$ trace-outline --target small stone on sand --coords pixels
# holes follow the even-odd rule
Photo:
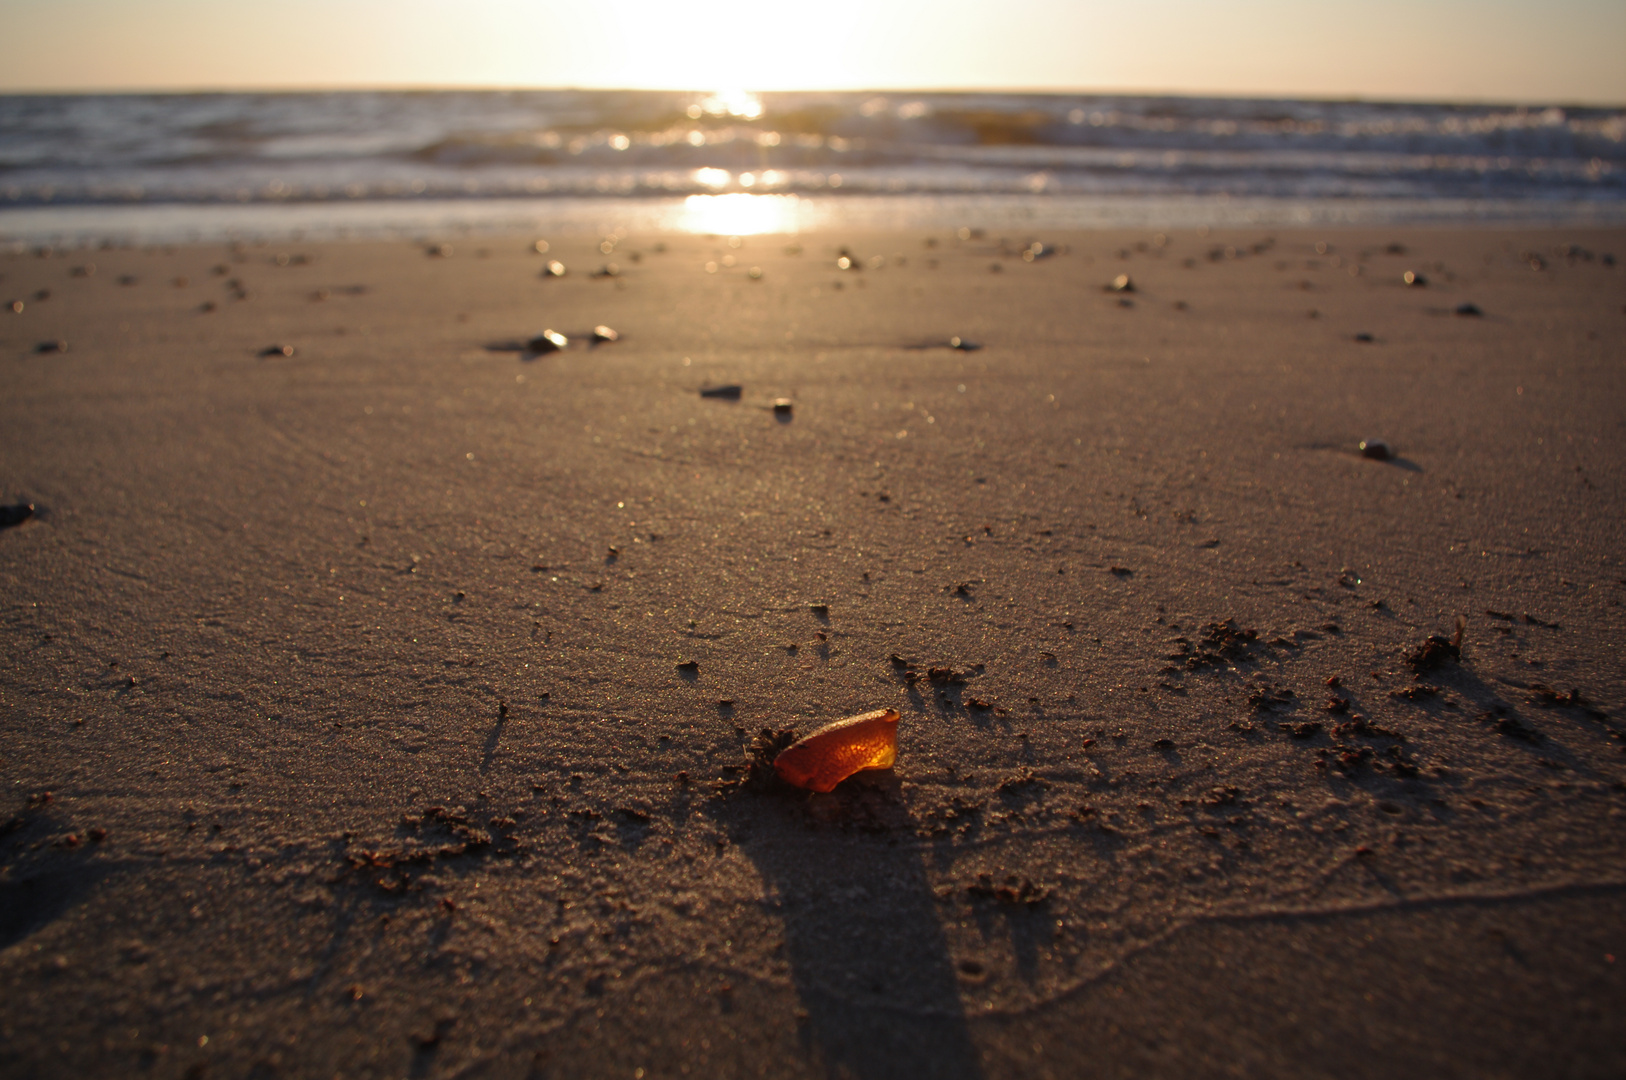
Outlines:
[[[1388,443],[1382,440],[1373,439],[1360,441],[1358,448],[1361,456],[1369,459],[1382,461],[1387,460],[1392,456],[1392,451]]]
[[[530,339],[526,344],[526,350],[533,354],[542,354],[565,349],[568,345],[568,338],[564,335],[550,329],[546,329],[540,334]]]
[[[733,400],[740,400],[744,388],[738,384],[727,384],[718,386],[702,387],[699,392],[701,397]]]
[[[19,503],[15,504],[0,506],[0,528],[11,527],[19,525],[31,518],[35,512],[35,506],[31,503]]]

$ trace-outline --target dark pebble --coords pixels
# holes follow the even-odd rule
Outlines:
[[[1455,315],[1466,317],[1478,317],[1483,314],[1482,310],[1472,302],[1466,302],[1457,306],[1455,310]]]
[[[568,339],[563,335],[548,328],[541,334],[530,339],[526,344],[527,351],[533,354],[543,354],[565,349],[568,345]]]
[[[455,251],[451,245],[439,244],[431,245],[426,249],[426,253],[429,257],[436,258],[444,258],[451,257]]]
[[[0,506],[0,528],[17,526],[30,519],[35,514],[35,506],[31,503],[21,503],[10,505]]]
[[[1358,343],[1371,343],[1375,341],[1374,335],[1363,332],[1354,335],[1353,340]]]
[[[733,400],[738,400],[742,397],[743,387],[737,384],[702,387],[699,392],[701,397]]]
[[[295,355],[295,348],[290,345],[271,345],[261,350],[258,355],[262,357],[270,357],[274,356],[291,357]]]
[[[1387,460],[1393,455],[1388,443],[1382,440],[1372,440],[1363,440],[1358,447],[1361,456],[1370,459],[1382,461]]]
[[[41,354],[66,352],[68,347],[66,341],[62,340],[49,341],[41,342],[36,345],[34,351]]]
[[[793,410],[793,402],[787,398],[776,398],[772,404],[772,410],[774,413],[782,416],[791,414]]]

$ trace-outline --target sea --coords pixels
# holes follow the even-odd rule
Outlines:
[[[0,244],[173,243],[231,238],[440,236],[515,229],[550,231],[670,230],[727,234],[806,231],[835,227],[1103,227],[1626,224],[1626,108],[1079,94],[539,90],[0,95]]]

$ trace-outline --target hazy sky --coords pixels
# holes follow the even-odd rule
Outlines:
[[[378,86],[554,86],[764,90],[802,88],[1027,88],[1626,104],[1626,0],[951,0],[312,0],[0,0],[0,90],[292,88]]]

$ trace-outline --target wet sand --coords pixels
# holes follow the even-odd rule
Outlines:
[[[0,259],[0,363],[0,503],[33,503],[33,517],[1,532],[0,1070],[9,1076],[1614,1076],[1626,1068],[1626,565],[1626,283],[1621,232],[1390,231],[1039,235],[1056,253],[1023,261],[1027,236],[626,237],[607,255],[588,239],[452,238],[449,256],[407,243],[77,252]],[[734,789],[755,732],[886,707],[902,712],[898,765],[815,796]],[[571,338],[563,352],[514,351],[547,328]],[[1386,440],[1388,460],[1362,458],[1361,440]],[[739,401],[699,394],[739,383]]]

